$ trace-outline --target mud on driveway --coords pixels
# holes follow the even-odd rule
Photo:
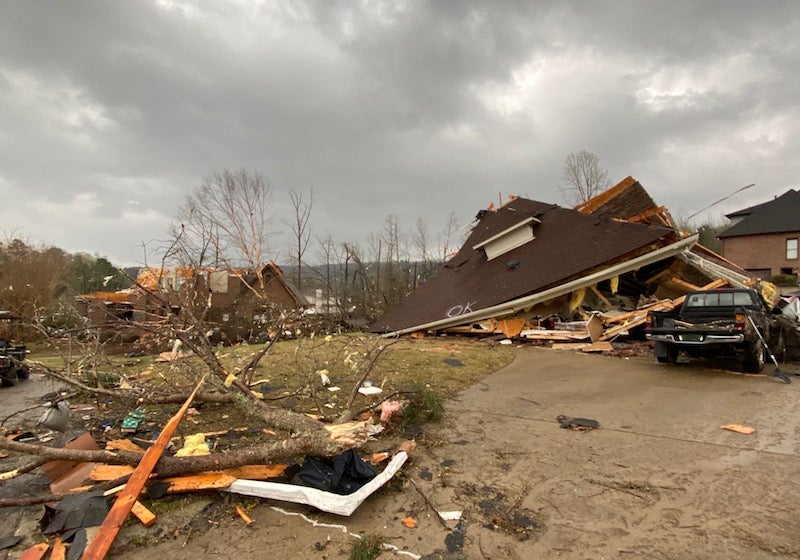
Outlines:
[[[164,513],[150,530],[127,524],[112,551],[111,558],[278,557],[347,559],[358,535],[375,534],[398,550],[382,552],[381,557],[492,558],[615,558],[748,559],[800,557],[797,511],[800,497],[800,377],[790,386],[770,377],[745,375],[690,365],[664,366],[648,358],[623,359],[522,347],[512,364],[449,401],[445,421],[429,428],[422,445],[405,468],[403,489],[386,489],[370,498],[349,519],[324,514],[307,507],[263,501],[190,497],[183,506]],[[559,428],[556,418],[560,414],[596,419],[601,429],[582,432]],[[440,523],[433,511],[463,511],[463,524],[452,531]],[[255,522],[248,527],[232,514],[233,503],[244,503]],[[719,429],[730,422],[755,427],[750,436]],[[413,530],[400,523],[408,515],[418,520]]]

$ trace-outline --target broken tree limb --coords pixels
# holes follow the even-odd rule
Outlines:
[[[329,437],[329,433],[320,422],[321,429],[310,434],[255,446],[202,456],[186,457],[178,457],[162,456],[158,462],[156,472],[158,477],[174,476],[253,465],[274,463],[306,455],[321,456],[334,456],[353,446],[351,442],[335,441]],[[37,455],[48,460],[67,460],[79,462],[91,462],[118,465],[138,465],[143,454],[125,451],[87,450],[55,448],[32,444],[5,441],[0,438],[0,448],[32,455]]]
[[[192,393],[180,409],[168,422],[152,446],[146,451],[139,464],[127,483],[125,488],[120,494],[106,517],[94,539],[88,544],[82,558],[86,560],[103,560],[120,529],[165,449],[169,441],[189,407],[193,399],[205,381],[205,375],[200,380]]]
[[[78,489],[73,489],[69,492],[43,495],[41,496],[28,496],[16,498],[0,498],[0,508],[7,507],[22,507],[47,503],[56,502],[71,494],[75,493]],[[129,476],[125,476],[118,479],[101,483],[81,490],[79,491],[100,490],[105,490],[116,487],[124,483],[128,480]]]
[[[47,462],[47,459],[41,458],[26,465],[13,470],[0,473],[0,481],[3,481],[12,479],[34,470],[42,465]]]

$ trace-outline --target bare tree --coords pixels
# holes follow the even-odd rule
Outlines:
[[[269,259],[269,241],[272,234],[267,228],[272,218],[271,211],[273,188],[263,176],[243,169],[233,172],[226,169],[206,178],[201,186],[187,197],[186,203],[180,210],[178,215],[179,223],[171,227],[172,238],[178,242],[172,244],[173,252],[170,257],[183,263],[190,263],[196,266],[219,265],[221,259],[226,266],[246,266],[257,272]]]
[[[561,187],[562,194],[568,203],[576,205],[589,200],[610,186],[607,171],[600,166],[598,155],[584,150],[577,152],[570,153],[565,160],[563,178],[566,184]]]
[[[302,290],[302,265],[303,257],[310,241],[310,232],[308,228],[309,221],[313,205],[313,188],[309,193],[308,201],[304,201],[303,193],[292,190],[289,194],[294,213],[292,222],[287,224],[291,229],[294,237],[295,249],[294,255],[297,268],[295,278],[298,290]]]
[[[446,262],[448,260],[453,249],[452,244],[459,242],[456,238],[459,230],[458,221],[455,212],[451,211],[448,215],[445,225],[440,238],[441,242],[442,262]]]

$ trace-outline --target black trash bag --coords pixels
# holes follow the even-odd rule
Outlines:
[[[330,462],[315,458],[307,457],[301,469],[292,479],[293,484],[306,486],[342,495],[352,494],[377,475],[371,465],[363,461],[353,448],[339,455]]]
[[[293,484],[315,488],[329,492],[333,492],[339,480],[334,480],[334,473],[333,468],[321,460],[307,456],[301,469],[292,479]]]
[[[353,449],[349,449],[333,459],[333,465],[334,475],[339,477],[339,481],[334,492],[341,494],[349,494],[357,490],[377,475],[374,469],[370,464],[363,461],[359,454]]]

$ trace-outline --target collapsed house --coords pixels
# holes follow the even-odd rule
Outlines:
[[[221,270],[206,268],[178,267],[171,269],[146,268],[141,270],[133,287],[116,292],[99,292],[76,296],[76,308],[92,327],[113,330],[122,323],[131,322],[143,323],[164,317],[168,313],[179,314],[185,305],[209,305],[204,320],[216,329],[222,337],[231,341],[248,340],[261,336],[276,314],[290,310],[308,308],[307,301],[285,276],[279,266],[271,261],[256,272],[232,269]]]
[[[457,254],[420,288],[373,324],[371,330],[390,336],[438,332],[486,334],[570,342],[609,340],[643,324],[648,309],[668,309],[682,302],[681,296],[692,290],[726,285],[741,286],[754,282],[743,269],[697,243],[698,235],[684,235],[676,230],[668,211],[654,202],[638,181],[630,177],[573,209],[516,197],[500,208],[479,211],[472,232]]]

